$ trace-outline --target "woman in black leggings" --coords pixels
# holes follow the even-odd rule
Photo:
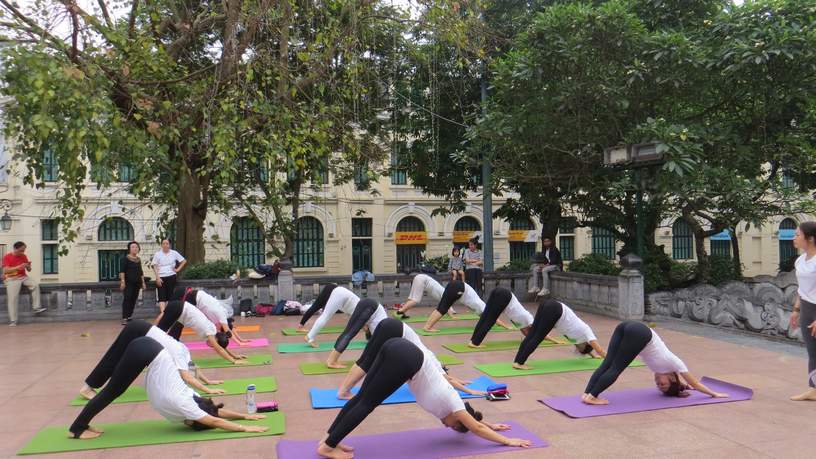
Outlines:
[[[123,393],[146,368],[145,386],[150,405],[171,422],[183,422],[197,430],[216,428],[240,432],[262,432],[268,429],[264,426],[245,426],[227,421],[226,419],[263,419],[263,415],[249,415],[226,410],[210,401],[197,396],[193,390],[185,385],[178,372],[174,360],[158,341],[146,336],[142,336],[131,340],[117,360],[111,355],[106,354],[99,366],[114,368],[109,381],[100,392],[87,403],[69,429],[72,438],[89,439],[99,437],[104,431],[89,425],[93,418]]]
[[[808,390],[800,394],[790,397],[794,401],[816,401],[816,222],[810,221],[801,223],[795,233],[793,245],[804,253],[796,259],[795,266],[798,286],[796,298],[790,318],[791,330],[799,328],[808,354]]]
[[[320,292],[318,296],[301,318],[299,326],[297,330],[301,332],[307,332],[305,325],[316,312],[325,307],[333,290],[337,287],[337,284],[331,283],[325,286]]]
[[[327,360],[327,368],[344,368],[346,367],[338,362],[341,355],[346,349],[353,338],[365,327],[367,338],[374,332],[381,321],[387,318],[387,314],[384,309],[377,301],[367,298],[359,301],[354,310],[343,331],[337,339],[333,348]]]
[[[601,365],[593,374],[589,381],[582,397],[582,401],[587,404],[600,405],[609,404],[608,400],[599,398],[599,395],[612,385],[620,375],[638,355],[655,375],[655,382],[659,390],[665,395],[682,397],[688,395],[685,391],[692,388],[716,398],[728,397],[729,395],[712,391],[689,372],[684,362],[671,352],[656,333],[643,323],[632,321],[624,321],[617,326],[609,343],[607,355]],[[680,377],[689,384],[684,384]]]
[[[319,444],[317,452],[321,457],[336,459],[349,459],[353,457],[352,448],[339,443],[348,435],[379,405],[403,384],[407,382],[419,405],[439,419],[448,427],[463,433],[470,431],[483,438],[503,445],[527,447],[531,443],[527,440],[507,438],[495,431],[507,430],[510,426],[489,424],[481,421],[482,415],[463,402],[453,387],[446,381],[437,365],[426,357],[418,347],[404,338],[391,338],[384,341],[379,348],[371,350],[362,365],[368,368],[367,375],[358,393],[345,405],[329,428],[327,434]]]
[[[510,320],[518,325],[522,334],[526,337],[533,322],[533,317],[521,304],[515,297],[509,289],[502,287],[497,287],[490,294],[487,301],[485,309],[475,327],[470,341],[467,345],[474,348],[483,347],[482,342],[495,323],[503,324],[498,318],[502,313],[506,313]]]

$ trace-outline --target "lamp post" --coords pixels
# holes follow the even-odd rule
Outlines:
[[[12,219],[8,212],[12,207],[12,202],[7,199],[0,199],[0,207],[4,212],[3,216],[0,219],[0,231],[5,232],[10,231],[12,224]]]

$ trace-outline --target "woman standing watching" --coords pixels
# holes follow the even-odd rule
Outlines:
[[[121,259],[119,274],[120,284],[119,290],[123,292],[122,311],[122,325],[126,325],[132,318],[135,306],[140,290],[146,288],[142,267],[141,260],[138,255],[140,252],[140,245],[135,241],[128,242],[128,254]]]
[[[797,295],[790,320],[791,327],[800,327],[802,336],[808,355],[808,378],[809,390],[790,398],[795,401],[816,401],[816,222],[810,221],[801,223],[795,233],[793,243],[796,248],[806,252],[797,258],[795,265],[798,288]]]
[[[186,259],[176,251],[171,249],[171,244],[169,239],[163,239],[161,243],[161,249],[154,254],[151,262],[156,275],[156,285],[158,288],[158,297],[160,310],[162,314],[166,305],[170,300],[176,286],[177,279],[177,275],[187,263]]]

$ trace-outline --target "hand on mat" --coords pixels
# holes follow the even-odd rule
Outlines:
[[[715,392],[712,396],[712,397],[717,398],[728,398],[729,396],[729,394],[725,393],[719,393]]]
[[[219,385],[224,383],[224,380],[210,380],[209,383],[209,385]]]
[[[244,428],[244,432],[260,433],[266,431],[270,428],[266,426],[263,426],[245,425],[247,426],[243,426]]]
[[[235,358],[240,360],[244,360],[247,359],[247,356],[242,354],[235,354]]]
[[[426,332],[432,333],[439,332],[439,329],[433,328],[424,328],[422,329]]]
[[[520,447],[524,447],[525,448],[530,446],[531,445],[531,441],[530,440],[515,438],[509,438],[506,444],[508,446]]]
[[[353,396],[353,395],[350,391],[346,391],[342,393],[341,394],[338,390],[337,398],[340,400],[350,400]]]
[[[481,391],[469,389],[466,389],[465,392],[471,395],[480,396],[486,396],[487,394],[487,392],[485,391]]]
[[[245,421],[246,420],[259,420],[264,419],[267,417],[265,415],[261,414],[248,414],[244,416]]]
[[[236,359],[236,360],[232,362],[235,365],[244,365],[248,364],[248,361],[246,360]]]
[[[506,431],[511,429],[511,426],[510,426],[506,424],[488,424],[488,427],[495,431]]]
[[[206,392],[207,394],[214,395],[218,395],[225,394],[225,390],[221,389],[210,389],[208,388]]]

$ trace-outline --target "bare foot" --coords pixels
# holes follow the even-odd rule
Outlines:
[[[326,365],[328,368],[335,369],[342,369],[347,368],[346,366],[340,363],[335,363],[327,362]]]
[[[296,329],[297,332],[307,333],[308,331],[305,327],[301,326]]]
[[[347,452],[351,452],[354,451],[354,447],[347,445],[342,444],[338,444],[338,446],[337,447],[343,451]]]
[[[332,448],[327,445],[323,442],[321,442],[317,450],[317,454],[322,457],[330,459],[351,459],[354,457],[352,453],[344,451],[338,447],[339,448]]]
[[[512,366],[514,369],[523,370],[531,370],[532,368],[533,367],[523,364],[513,363]]]
[[[438,332],[439,330],[440,329],[430,328],[423,328],[424,331],[431,333]]]
[[[80,390],[79,395],[87,400],[91,400],[96,395],[96,391],[94,389],[87,385],[86,385]]]
[[[469,342],[468,345],[468,347],[473,348],[484,348],[487,347],[483,344],[476,345],[471,342]]]
[[[582,401],[583,403],[591,405],[608,405],[609,401],[608,400],[595,397],[590,394],[587,394],[586,398],[583,398]]]
[[[94,439],[99,437],[103,434],[102,433],[93,431],[89,429],[88,429],[83,432],[83,433],[78,436],[80,437],[74,437],[73,433],[69,433],[69,438],[76,438],[84,440],[87,439]]]
[[[309,340],[308,336],[304,336],[304,340],[305,340],[307,344],[313,348],[319,348],[319,344],[317,342],[311,341]]]
[[[816,401],[816,388],[812,388],[807,391],[803,393],[790,397],[790,400],[795,401]]]
[[[93,432],[101,434],[104,433],[104,429],[98,427],[90,426],[89,426],[87,430],[89,430]]]
[[[353,396],[353,394],[349,391],[344,391],[342,392],[338,391],[337,398],[341,400],[350,400]]]

